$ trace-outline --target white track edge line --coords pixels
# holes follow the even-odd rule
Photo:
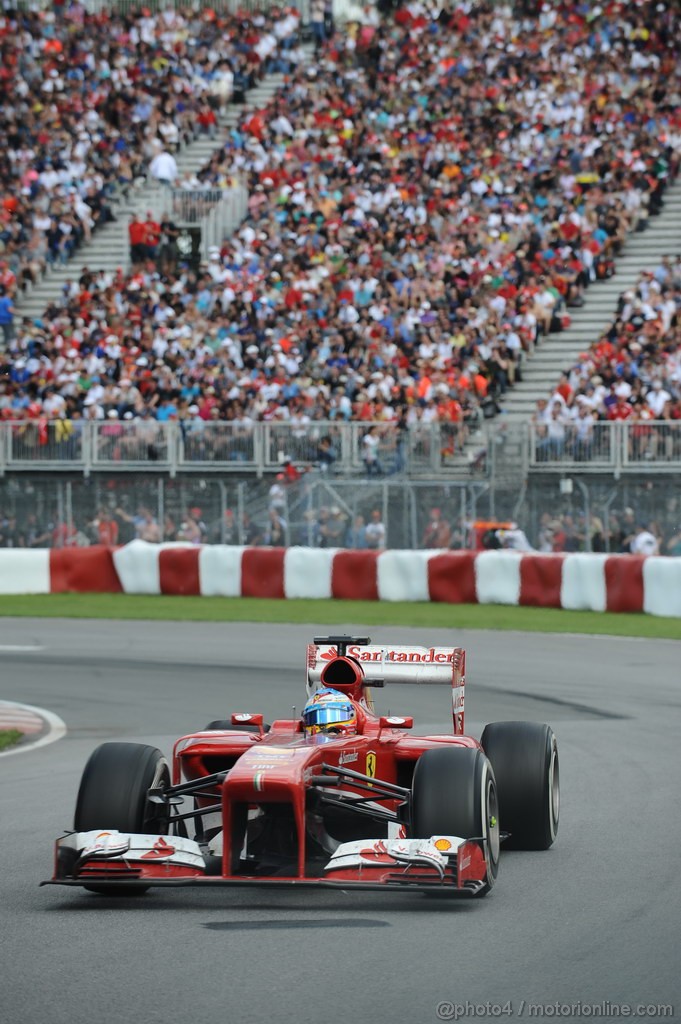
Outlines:
[[[34,712],[46,721],[49,726],[48,732],[37,740],[21,743],[4,751],[0,752],[0,757],[4,757],[27,752],[52,743],[62,738],[67,733],[67,727],[64,721],[53,712],[36,706],[15,702],[5,701],[4,704],[12,704],[14,707]]]
[[[27,652],[40,651],[44,650],[44,645],[24,645],[4,644],[0,644],[0,653],[5,652]]]

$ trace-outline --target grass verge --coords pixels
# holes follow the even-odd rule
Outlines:
[[[14,745],[19,742],[23,735],[19,730],[13,729],[0,729],[0,752]]]
[[[344,601],[330,600],[278,600],[247,598],[226,598],[93,594],[0,596],[0,616],[86,618],[105,619],[293,623],[304,624],[311,623],[341,626],[353,623],[368,626],[408,626],[428,628],[508,630],[539,632],[601,634],[681,640],[681,619],[654,617],[641,614],[619,614],[494,605],[457,605],[430,603]]]

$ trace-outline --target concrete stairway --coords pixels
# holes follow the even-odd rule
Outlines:
[[[610,279],[592,283],[585,295],[585,305],[577,309],[569,309],[573,322],[567,331],[551,335],[540,344],[533,355],[524,362],[523,381],[507,392],[502,403],[502,420],[512,422],[529,419],[534,411],[537,398],[549,395],[557,383],[561,372],[567,370],[574,364],[579,353],[585,351],[612,320],[618,299],[622,292],[635,286],[641,271],[655,268],[663,256],[674,256],[681,251],[681,179],[666,192],[664,205],[660,215],[650,219],[645,231],[631,236],[616,261],[616,274]]]
[[[16,300],[18,316],[41,317],[50,302],[58,298],[65,283],[79,276],[84,265],[93,270],[115,271],[118,267],[129,268],[128,224],[131,213],[145,215],[150,206],[150,199],[158,193],[159,185],[152,183],[130,191],[128,199],[120,198],[113,206],[116,222],[112,222],[93,234],[90,244],[80,248],[68,263],[50,268],[43,279],[24,296]],[[221,117],[216,137],[212,139],[201,136],[180,151],[176,156],[180,180],[186,173],[196,173],[205,166],[214,152],[224,144],[231,128],[238,120],[244,108],[231,103]],[[251,109],[263,106],[284,82],[283,74],[268,75],[255,89],[248,91],[245,104]]]

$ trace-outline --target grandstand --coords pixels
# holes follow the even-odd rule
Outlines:
[[[3,468],[26,474],[38,466],[60,472],[267,475],[290,463],[329,477],[469,484],[468,506],[494,476],[503,491],[531,473],[585,472],[618,475],[681,465],[677,427],[655,428],[647,445],[622,418],[613,423],[601,402],[591,441],[577,440],[577,416],[565,423],[564,443],[547,445],[532,414],[542,392],[551,403],[562,371],[569,373],[570,408],[585,404],[579,389],[601,369],[581,359],[587,378],[575,374],[576,358],[599,344],[622,291],[641,289],[640,270],[655,270],[678,236],[680,134],[677,10],[644,2],[633,18],[621,4],[588,14],[563,4],[544,4],[541,13],[465,4],[435,12],[417,2],[378,17],[373,9],[332,34],[313,53],[292,10],[243,15],[207,11],[89,15],[78,3],[65,6],[63,22],[35,12],[4,16],[4,123],[9,157],[5,167],[4,287],[16,299],[11,323],[3,325],[7,371],[0,400]],[[648,376],[679,340],[675,311],[664,338],[648,346]],[[33,151],[17,129],[18,115],[30,107]],[[664,378],[671,399],[665,417],[678,406],[678,380]],[[674,271],[662,297],[673,305],[679,294]],[[112,61],[105,37],[115,38],[123,56]],[[77,103],[84,92],[91,102],[87,116]],[[67,102],[42,103],[54,91]],[[30,44],[19,59],[19,34]],[[169,83],[176,106],[163,99]]]

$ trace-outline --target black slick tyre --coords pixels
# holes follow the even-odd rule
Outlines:
[[[84,769],[77,798],[74,825],[76,831],[83,832],[101,829],[113,829],[123,832],[142,834],[164,835],[168,833],[168,819],[166,810],[159,805],[150,804],[147,798],[148,789],[169,785],[169,769],[163,754],[156,748],[148,745],[118,742],[110,742],[101,745],[93,752]],[[146,888],[112,884],[108,885],[86,886],[90,891],[108,895],[135,895],[145,892]]]
[[[559,765],[556,737],[549,725],[529,722],[499,722],[487,725],[481,737],[481,744],[494,769],[498,792],[501,829],[509,833],[508,846],[515,849],[536,850],[547,850],[557,838],[560,804]]]
[[[427,838],[439,834],[484,839],[487,872],[483,894],[493,886],[498,873],[500,846],[498,804],[494,772],[486,756],[481,749],[450,746],[428,750],[418,759],[414,772],[412,787],[412,821],[411,834],[417,838]]]

